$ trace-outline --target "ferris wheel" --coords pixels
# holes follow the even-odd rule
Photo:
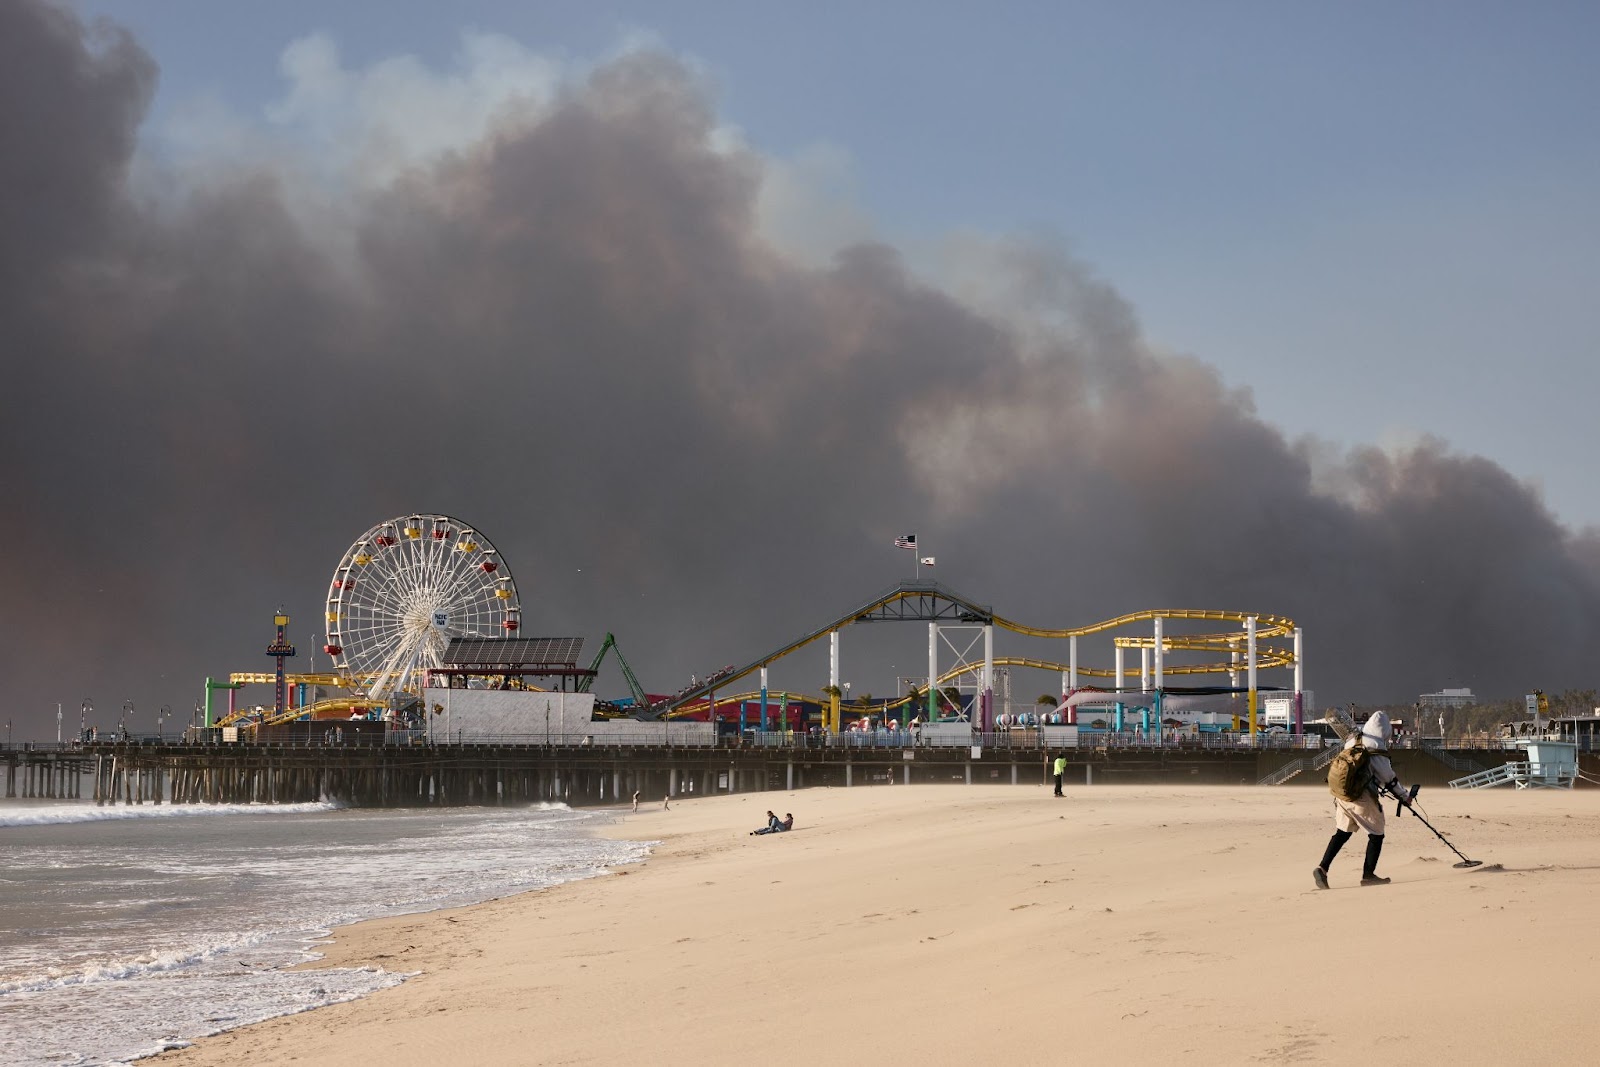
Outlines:
[[[336,669],[350,677],[374,699],[384,699],[408,686],[414,674],[439,665],[451,637],[501,637],[515,634],[520,624],[520,602],[510,570],[488,539],[471,526],[447,515],[414,513],[373,526],[346,551],[333,576],[327,598],[327,642],[324,648]]]

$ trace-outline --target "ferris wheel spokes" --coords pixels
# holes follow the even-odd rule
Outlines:
[[[415,514],[376,525],[350,547],[335,572],[328,595],[328,652],[339,669],[356,678],[367,678],[367,695],[384,700],[413,684],[418,670],[439,666],[452,636],[496,636],[517,631],[521,606],[510,570],[494,546],[475,528],[449,516]]]

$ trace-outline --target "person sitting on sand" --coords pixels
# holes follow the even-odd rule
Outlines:
[[[773,833],[787,832],[793,828],[794,820],[792,813],[786,813],[784,820],[779,820],[769,811],[769,825],[759,830],[752,831],[752,835],[763,835]]]

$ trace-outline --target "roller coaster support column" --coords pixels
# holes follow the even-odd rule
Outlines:
[[[936,622],[929,622],[929,628],[927,705],[927,719],[931,722],[937,718],[937,684],[938,680],[937,659],[938,626]]]
[[[1297,627],[1294,631],[1294,648],[1295,666],[1294,670],[1295,712],[1295,735],[1303,734],[1303,636],[1302,629]]]
[[[991,623],[984,626],[984,651],[985,657],[983,677],[982,708],[980,723],[980,730],[985,732],[989,730],[994,717],[993,712],[993,683],[994,665],[993,642],[993,627]]]
[[[1150,687],[1150,649],[1147,647],[1140,647],[1141,657],[1140,677],[1141,691],[1147,691]]]
[[[1163,617],[1157,616],[1153,621],[1154,655],[1154,688],[1159,691],[1164,685],[1164,656]]]
[[[1230,656],[1229,686],[1234,689],[1238,689],[1238,666],[1240,657],[1237,648],[1231,648]]]
[[[235,691],[242,687],[243,683],[225,683],[215,681],[208,676],[205,680],[204,716],[204,724],[208,729],[212,724],[213,720],[212,709],[212,694],[214,690],[228,690],[230,699],[229,713],[233,712],[232,699]]]
[[[1069,639],[1069,667],[1066,682],[1066,688],[1069,693],[1076,690],[1078,685],[1078,652],[1077,637],[1072,635]]]
[[[1125,684],[1124,653],[1124,648],[1119,645],[1115,647],[1115,682],[1117,693],[1116,711],[1120,716],[1122,709],[1122,690]]]
[[[825,726],[825,730],[837,732],[839,727],[840,685],[839,652],[839,631],[836,629],[830,633],[830,686],[832,690],[829,700],[829,712]]]
[[[1257,617],[1251,616],[1245,620],[1247,640],[1248,714],[1249,732],[1253,738],[1258,731],[1257,712],[1257,658]]]
[[[760,671],[761,717],[761,731],[766,732],[769,728],[768,673],[768,668],[764,665]]]

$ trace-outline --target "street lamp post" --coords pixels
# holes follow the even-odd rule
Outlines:
[[[87,716],[93,707],[91,699],[85,698],[81,705],[80,712],[80,741],[86,741],[88,737]]]
[[[124,742],[128,739],[129,725],[134,709],[134,705],[132,699],[126,699],[122,707],[122,712],[119,718],[119,740]]]
[[[158,711],[158,741],[164,741],[164,720],[171,715],[170,705],[163,704]]]

